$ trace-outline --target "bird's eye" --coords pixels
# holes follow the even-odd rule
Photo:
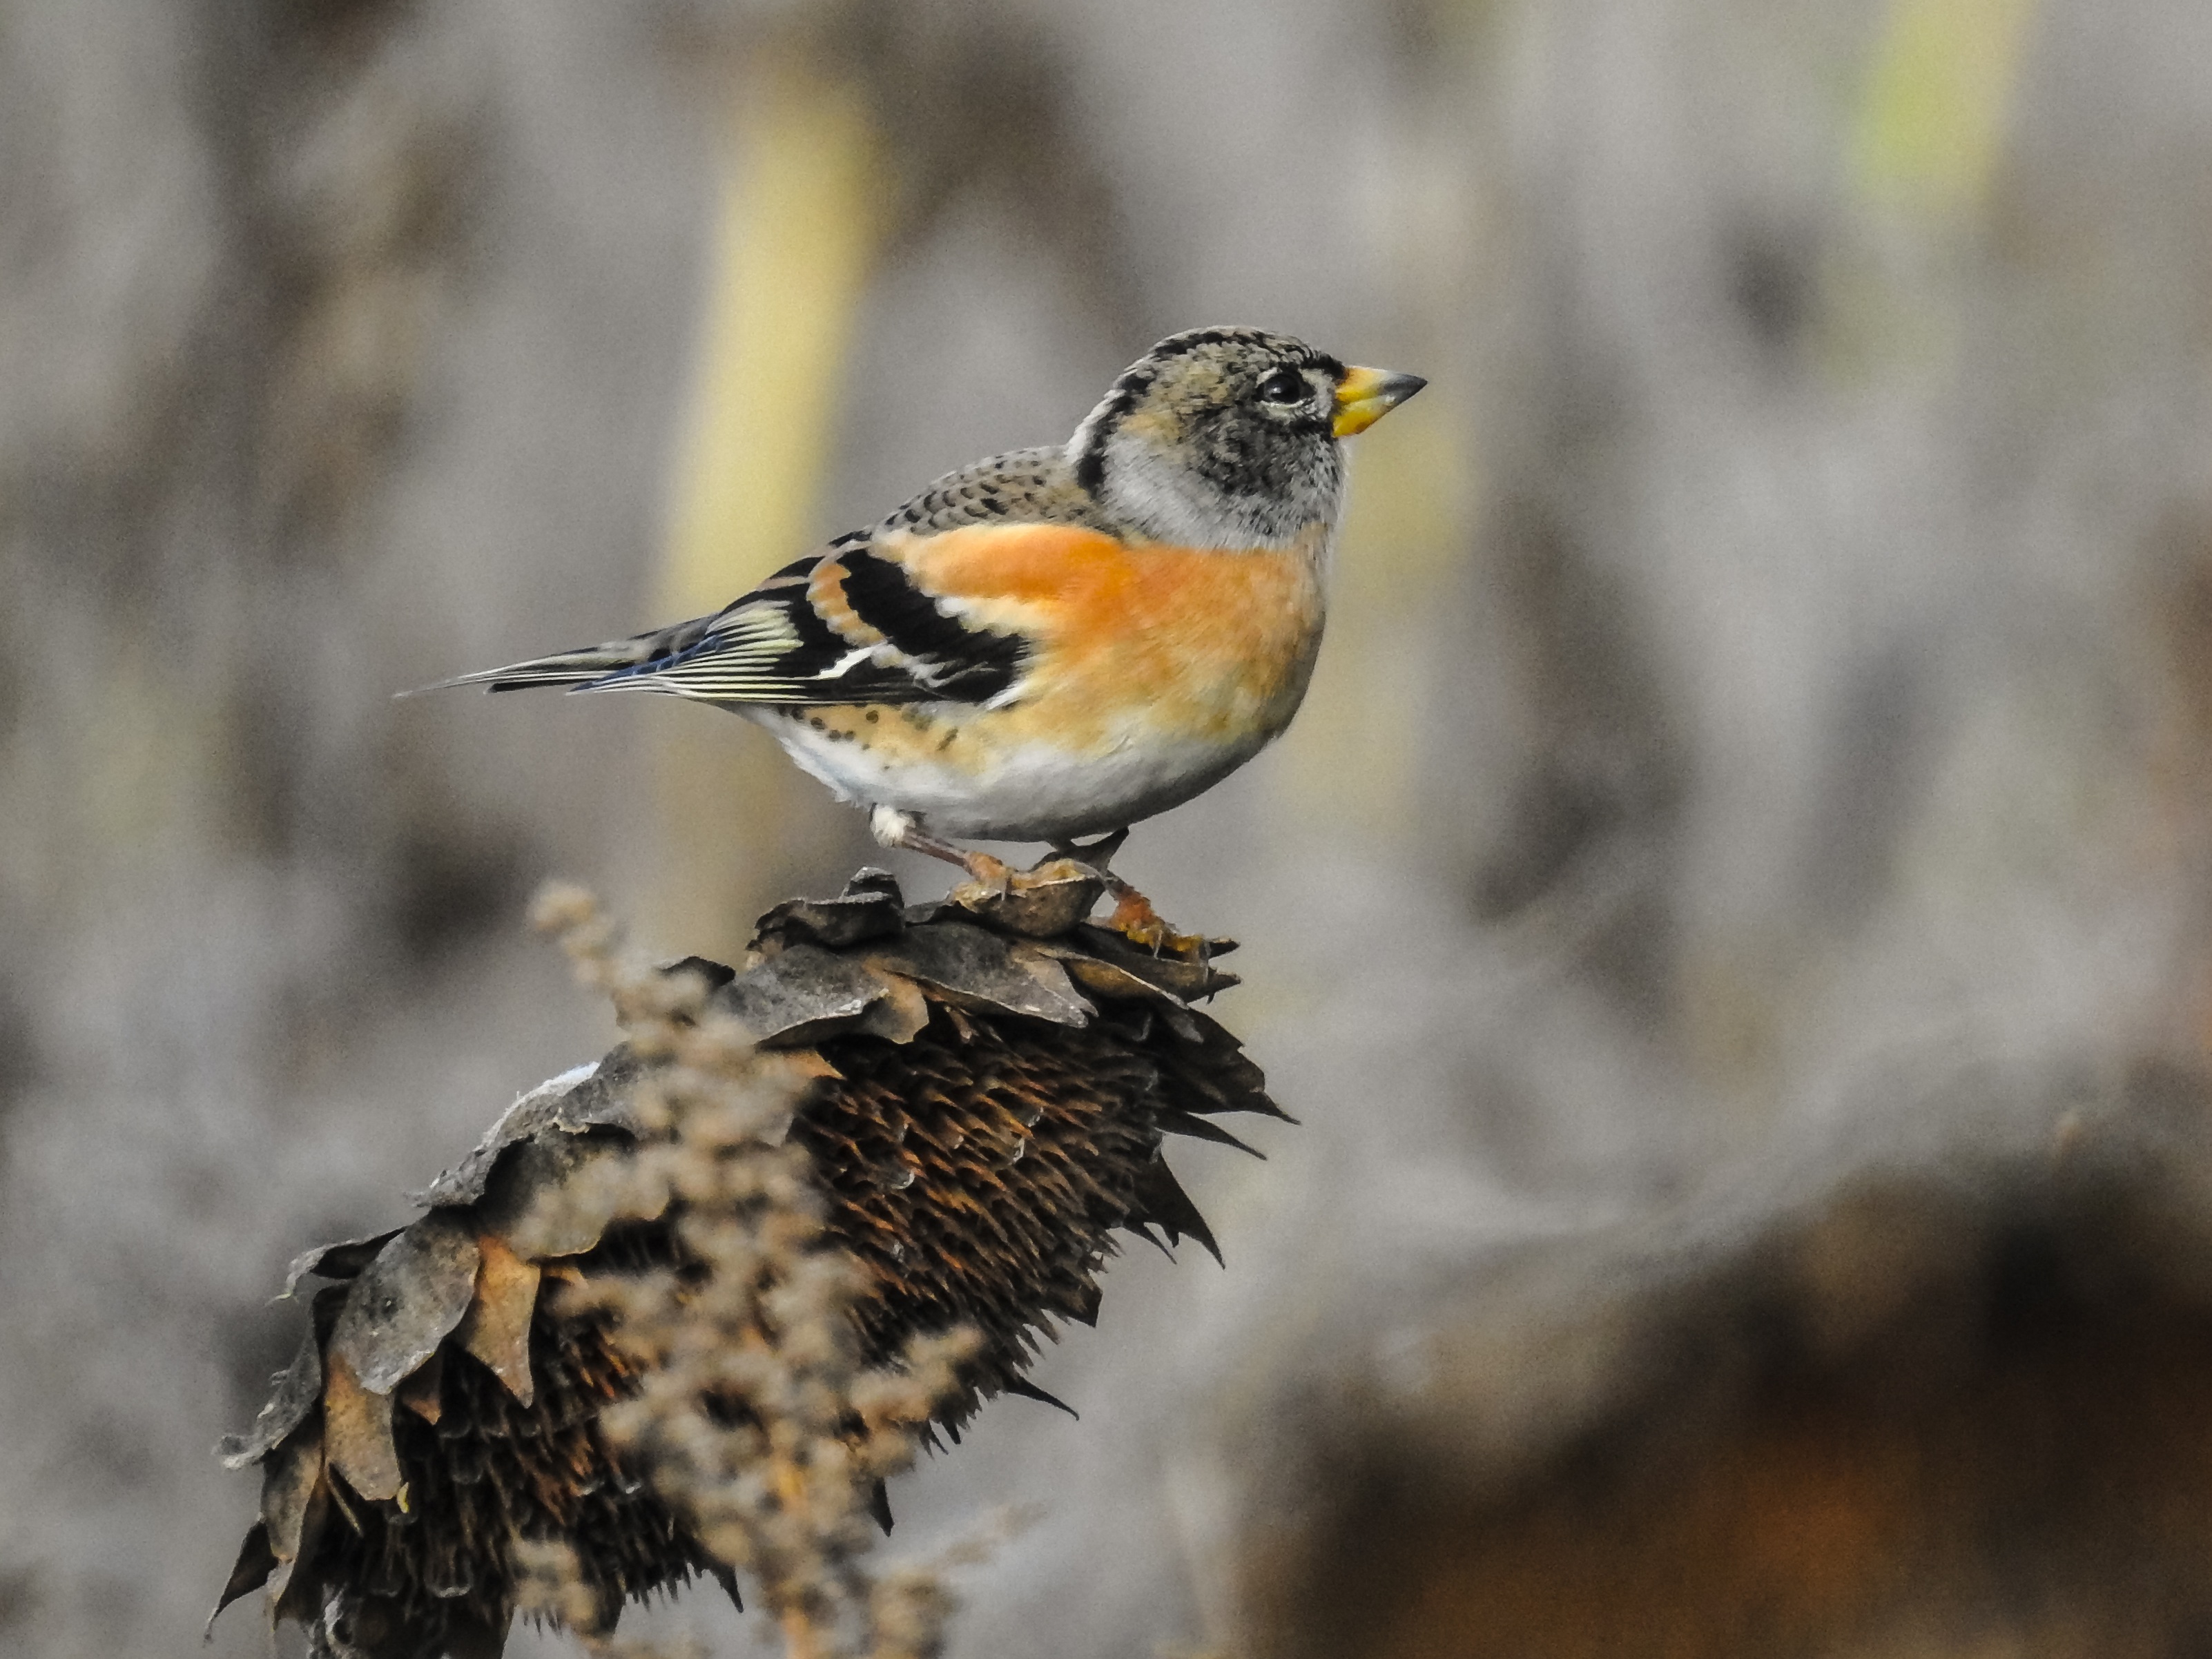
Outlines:
[[[1256,398],[1264,404],[1294,404],[1306,400],[1311,393],[1310,385],[1303,375],[1290,368],[1279,368],[1265,377],[1256,388]]]

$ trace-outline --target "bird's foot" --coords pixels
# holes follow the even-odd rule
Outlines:
[[[1030,938],[1051,938],[1067,932],[1087,917],[1108,886],[1109,880],[1084,864],[1065,857],[1049,857],[1029,870],[1004,872],[1003,886],[972,880],[957,886],[948,896],[950,902],[1007,932]]]
[[[1109,890],[1115,896],[1115,907],[1104,925],[1154,956],[1166,955],[1203,964],[1208,957],[1208,942],[1204,935],[1182,933],[1158,915],[1149,899],[1128,883],[1109,875],[1107,878]]]
[[[969,880],[956,884],[948,895],[950,901],[970,910],[1008,897],[1030,872],[1018,872],[996,857],[979,851],[964,850],[957,860],[968,873]]]
[[[1182,933],[1158,915],[1148,898],[1125,879],[1114,874],[1109,866],[1131,834],[1126,825],[1085,844],[1072,840],[1053,843],[1056,863],[1068,861],[1095,875],[1116,903],[1104,925],[1154,956],[1169,955],[1202,964],[1206,961],[1210,944],[1204,936]]]
[[[1130,833],[1125,827],[1085,844],[1072,841],[1053,843],[1053,854],[1027,871],[1015,871],[994,855],[960,847],[927,832],[915,815],[878,805],[871,812],[871,829],[880,843],[924,854],[961,866],[969,877],[947,894],[949,902],[1014,933],[1036,938],[1055,937],[1085,919],[1101,895],[1111,893],[1116,904],[1104,925],[1154,956],[1170,956],[1202,964],[1208,957],[1208,943],[1204,936],[1180,933],[1158,915],[1147,897],[1107,867]]]

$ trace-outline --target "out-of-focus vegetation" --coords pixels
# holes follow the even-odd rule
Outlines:
[[[1253,321],[1431,379],[1422,399],[1360,442],[1329,640],[1308,708],[1276,752],[1134,840],[1121,863],[1179,922],[1242,936],[1246,985],[1224,1009],[1304,1127],[1188,1174],[1230,1265],[1121,1263],[1100,1323],[1038,1372],[1083,1421],[1007,1401],[895,1498],[919,1546],[994,1504],[1043,1500],[1046,1518],[969,1578],[956,1653],[1296,1652],[1324,1574],[1374,1652],[1592,1652],[1660,1628],[1678,1652],[2172,1652],[2203,1619],[2186,1574],[2203,1240],[2166,1217],[2199,1193],[2212,1012],[2212,13],[2185,0],[1655,0],[805,3],[629,0],[580,9],[0,0],[0,1651],[161,1652],[191,1639],[252,1500],[205,1448],[251,1415],[295,1327],[264,1297],[301,1243],[376,1228],[511,1095],[611,1038],[519,925],[524,894],[551,869],[589,877],[668,954],[726,952],[769,899],[842,883],[861,829],[734,720],[617,699],[389,701],[392,690],[706,605],[974,455],[1065,434],[1122,364],[1173,327]],[[2139,1504],[2074,1502],[2064,1449],[2094,1441],[2070,1364],[2109,1352],[2131,1436],[2106,1439]],[[1947,1413],[2001,1399],[2008,1457],[1972,1440],[1943,1485]],[[2161,1543],[2112,1551],[2118,1512],[2177,1516]],[[1892,1474],[1846,1492],[1838,1446]],[[723,1633],[704,1599],[665,1618]]]

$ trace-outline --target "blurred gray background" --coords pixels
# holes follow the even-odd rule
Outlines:
[[[521,921],[532,885],[556,872],[592,884],[664,954],[740,950],[752,914],[872,858],[860,825],[739,721],[655,700],[391,697],[436,678],[694,614],[972,456],[1065,435],[1123,364],[1176,327],[1250,322],[1432,383],[1354,448],[1353,498],[1321,672],[1290,737],[1208,798],[1142,829],[1121,863],[1176,921],[1246,941],[1221,1008],[1304,1127],[1261,1126],[1265,1164],[1208,1146],[1176,1154],[1229,1258],[1130,1256],[1037,1377],[1085,1416],[1002,1401],[968,1444],[894,1488],[900,1553],[939,1548],[1004,1504],[1038,1516],[963,1585],[956,1653],[2200,1653],[2212,1455],[2200,1432],[2155,1448],[2190,1570],[2130,1552],[2130,1633],[2002,1572],[1930,1590],[1826,1486],[1765,1484],[1771,1571],[1724,1528],[1666,1567],[1594,1496],[1507,1527],[1651,1380],[1650,1310],[1721,1306],[1786,1233],[1781,1304],[1871,1320],[1996,1224],[1919,1200],[1838,1235],[1818,1231],[1870,1177],[1999,1195],[2087,1137],[2154,1149],[2125,1167],[2162,1194],[2201,1153],[2212,970],[2212,10],[2189,0],[1121,0],[410,4],[379,0],[0,0],[0,1652],[81,1656],[190,1651],[256,1497],[208,1448],[249,1419],[303,1315],[267,1300],[304,1244],[390,1224],[517,1091],[605,1047],[612,1023]],[[2140,1260],[2186,1261],[2160,1317],[2197,1329],[2205,1191],[2185,1182]],[[1577,1577],[1536,1556],[1462,1594],[1450,1516],[1576,1554]],[[1639,1619],[1723,1557],[1735,1643]],[[738,1620],[705,1595],[641,1622],[747,1651]],[[1767,1419],[1751,1382],[1700,1407],[1701,1445]],[[2212,1403],[2212,1352],[2182,1344],[2159,1401]],[[214,1655],[264,1652],[250,1604],[216,1628]],[[1878,1389],[1850,1419],[1878,1440],[1895,1418]]]

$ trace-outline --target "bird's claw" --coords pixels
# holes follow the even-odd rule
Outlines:
[[[1005,898],[1013,890],[1017,875],[1005,862],[990,854],[969,850],[960,860],[970,879],[957,885],[948,896],[955,903],[971,908]]]
[[[1048,858],[1028,871],[1012,871],[1001,865],[954,889],[948,900],[1003,931],[1030,938],[1052,938],[1065,933],[1086,918],[1111,879],[1069,858]]]
[[[1181,933],[1157,913],[1149,899],[1133,888],[1118,886],[1115,907],[1105,926],[1156,957],[1167,955],[1194,963],[1204,963],[1207,957],[1207,941],[1203,935]]]
[[[1128,832],[1121,830],[1086,845],[1055,844],[1054,854],[1028,871],[1016,871],[989,854],[947,847],[944,855],[957,858],[970,878],[953,887],[947,900],[1005,930],[1026,937],[1053,938],[1082,921],[1103,892],[1113,894],[1116,904],[1104,925],[1153,957],[1169,956],[1202,965],[1209,959],[1209,941],[1202,935],[1182,933],[1160,916],[1146,896],[1106,867]]]

